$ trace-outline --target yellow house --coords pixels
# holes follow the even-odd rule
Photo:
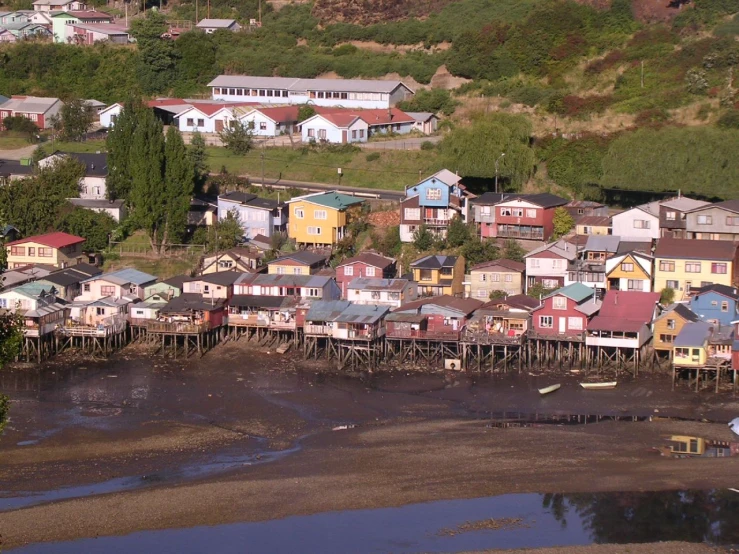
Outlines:
[[[461,256],[430,255],[415,261],[410,265],[414,281],[418,283],[418,296],[440,296],[445,295],[462,297],[464,293],[464,277],[465,259]]]
[[[685,324],[680,332],[675,339],[673,350],[673,363],[675,367],[704,367],[708,358],[708,342],[711,336],[713,328],[712,324],[704,322],[692,322]]]
[[[310,275],[315,274],[326,267],[328,259],[325,256],[306,251],[299,251],[285,255],[268,263],[268,274]]]
[[[289,213],[288,236],[293,239],[299,244],[330,245],[335,244],[344,238],[347,232],[347,226],[351,219],[349,213],[353,207],[357,207],[365,201],[356,197],[331,191],[311,194],[294,198],[287,202],[289,206]]]
[[[730,241],[710,241],[691,239],[661,238],[655,250],[654,291],[659,292],[666,288],[674,289],[675,293],[675,300],[683,300],[689,296],[691,290],[712,284],[721,284],[732,287],[737,283],[737,245]]]
[[[576,235],[610,235],[612,229],[611,218],[608,216],[584,215],[577,218],[575,223]]]
[[[655,350],[664,351],[673,351],[675,340],[684,326],[688,323],[692,323],[700,321],[700,317],[693,312],[684,304],[675,303],[669,306],[654,322],[653,339],[653,346]]]
[[[84,261],[82,246],[85,241],[84,238],[61,232],[54,232],[46,234],[34,236],[10,242],[5,245],[7,252],[7,263],[9,269],[21,267],[33,264],[41,264],[50,265],[60,268],[64,268],[76,265]]]
[[[606,290],[634,290],[644,292],[652,292],[653,259],[649,256],[636,252],[630,252],[628,253],[614,256],[606,260],[605,264],[606,276]]]

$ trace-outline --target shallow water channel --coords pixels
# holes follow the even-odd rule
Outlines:
[[[248,551],[278,553],[373,553],[458,552],[483,549],[586,545],[596,543],[630,543],[668,541],[705,542],[718,545],[739,545],[739,494],[728,490],[704,491],[632,492],[583,494],[517,494],[475,499],[432,502],[393,508],[331,512],[260,522],[138,532],[128,535],[31,545],[10,551],[18,554],[127,553],[132,552],[187,553],[202,552],[239,553]]]

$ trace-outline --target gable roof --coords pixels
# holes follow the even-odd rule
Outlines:
[[[370,126],[376,126],[403,123],[411,123],[415,120],[400,109],[394,107],[382,109],[356,109],[337,107],[325,107],[317,106],[313,108],[318,115],[343,114],[355,116],[360,118]],[[297,108],[297,106],[292,107]]]
[[[712,325],[706,322],[698,321],[700,322],[691,322],[684,325],[676,337],[673,343],[673,346],[681,347],[690,346],[703,346],[705,342],[709,339],[712,333]]]
[[[576,225],[581,226],[596,226],[609,227],[612,225],[610,216],[583,215],[576,218],[575,221]]]
[[[474,204],[485,205],[493,205],[513,200],[519,200],[528,202],[544,208],[549,208],[567,205],[568,200],[550,193],[525,194],[521,193],[503,193],[487,192],[472,201]]]
[[[443,268],[454,267],[459,256],[433,255],[429,255],[416,260],[410,264],[410,268],[431,269],[439,269]]]
[[[531,251],[524,255],[524,258],[528,258],[543,252],[548,251],[568,260],[574,260],[577,256],[577,250],[575,246],[564,240],[561,239],[553,243],[545,244]]]
[[[14,96],[2,105],[3,110],[7,110],[25,113],[30,113],[43,114],[60,102],[59,98],[26,96]],[[5,25],[6,29],[9,26]]]
[[[389,312],[389,307],[377,305],[363,305],[350,303],[339,315],[334,317],[333,321],[358,324],[373,324],[380,320],[383,316]]]
[[[404,112],[410,117],[417,122],[425,122],[432,118],[439,119],[434,113],[428,112]]]
[[[539,300],[530,296],[524,294],[510,295],[504,299],[500,299],[492,300],[484,304],[480,309],[496,309],[498,306],[503,305],[507,306],[512,309],[522,310],[527,312],[532,310],[540,305]]]
[[[736,288],[721,284],[712,284],[699,288],[694,291],[694,297],[710,292],[714,292],[718,294],[734,300],[739,300],[739,290]]]
[[[78,269],[76,265],[68,268],[66,268],[60,271],[49,274],[44,279],[49,282],[59,286],[68,286],[74,284],[80,283],[85,280],[86,280],[92,276],[101,274],[102,272],[99,268],[95,268],[98,272],[89,274]]]
[[[373,290],[402,291],[411,281],[402,278],[394,279],[375,278],[363,277],[356,277],[347,286],[348,289],[357,289],[365,291]]]
[[[687,305],[680,303],[673,303],[666,308],[655,320],[655,322],[667,317],[672,314],[677,314],[685,320],[691,322],[700,321],[700,317],[691,310]]]
[[[478,309],[483,305],[482,301],[470,298],[460,298],[446,295],[425,298],[407,303],[394,310],[394,313],[400,312],[415,311],[420,309],[425,306],[436,306],[457,311],[462,314],[468,315]]]
[[[665,258],[730,261],[734,259],[736,253],[737,245],[730,241],[715,241],[692,239],[663,238],[658,241],[656,249],[654,254],[655,258]]]
[[[561,295],[573,300],[578,303],[579,303],[589,298],[594,295],[594,289],[578,282],[576,282],[556,290],[543,298],[548,298]]]
[[[385,269],[397,262],[394,259],[386,257],[380,254],[371,252],[362,252],[356,256],[346,259],[336,267],[341,267],[357,263],[361,263],[381,269]]]
[[[346,194],[339,193],[335,191],[329,191],[327,192],[315,193],[293,198],[286,203],[290,203],[300,201],[304,201],[315,204],[338,210],[342,210],[364,202],[364,199]]]
[[[148,274],[132,268],[125,268],[123,269],[94,276],[86,279],[83,282],[91,281],[100,279],[120,285],[131,283],[140,286],[157,280],[156,276]]]
[[[277,265],[284,261],[289,260],[305,265],[313,266],[314,265],[326,262],[327,258],[328,257],[304,250],[301,250],[296,252],[284,255],[268,263],[267,265]]]
[[[471,267],[469,271],[473,271],[496,267],[500,267],[517,272],[523,272],[525,269],[525,263],[515,261],[508,259],[503,258],[481,263]]]
[[[51,158],[55,156],[74,158],[85,166],[85,176],[95,176],[104,177],[108,175],[107,158],[107,153],[79,153],[59,151],[56,151],[45,159]]]
[[[261,107],[257,107],[244,114],[242,118],[254,112],[258,112],[275,123],[290,123],[298,121],[299,106],[295,105],[289,106]]]
[[[190,282],[195,281],[199,281],[212,284],[228,286],[233,285],[237,279],[241,277],[243,273],[238,271],[225,271],[221,272],[216,272],[203,275],[190,279]]]
[[[238,23],[233,19],[210,19],[206,18],[197,23],[196,27],[201,28],[221,28],[226,29],[233,25],[233,24]]]
[[[215,298],[204,298],[201,294],[195,293],[184,293],[171,299],[166,305],[161,308],[161,313],[179,313],[186,312],[203,311],[208,312],[221,308],[226,300]]]
[[[621,331],[637,332],[645,325],[651,323],[654,316],[655,307],[660,298],[660,293],[652,292],[608,290],[604,296],[600,312],[591,322],[588,326],[588,330]]]
[[[85,242],[84,238],[66,233],[62,232],[54,232],[41,235],[37,235],[28,237],[7,243],[6,246],[10,246],[32,242],[53,248],[61,248]]]
[[[186,275],[177,275],[170,278],[160,281],[163,283],[179,290],[182,291],[185,282],[190,281],[192,278]]]
[[[310,91],[367,92],[391,93],[401,85],[412,93],[413,91],[403,83],[397,80],[332,79],[307,79],[284,77],[247,76],[241,75],[219,75],[209,83],[207,87],[232,87],[262,89],[284,89],[302,92]]]
[[[326,113],[322,114],[317,114],[303,121],[301,124],[303,126],[307,125],[314,120],[318,119],[322,119],[335,127],[344,129],[349,127],[358,120],[362,121],[360,117],[351,113]]]
[[[586,251],[603,251],[611,253],[617,253],[620,241],[620,236],[604,235],[589,235],[583,250]]]
[[[705,205],[693,209],[692,212],[695,212],[711,208],[718,208],[733,212],[734,213],[739,213],[739,199],[733,199],[711,204],[706,203]]]
[[[248,207],[252,207],[258,209],[272,210],[284,205],[285,204],[274,200],[258,197],[257,195],[238,191],[232,191],[219,195],[219,200],[237,203]]]
[[[305,321],[331,321],[347,308],[350,304],[350,302],[346,300],[336,300],[330,301],[316,300],[318,301],[313,301],[305,316]]]

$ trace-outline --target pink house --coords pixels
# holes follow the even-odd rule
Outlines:
[[[390,279],[396,276],[396,260],[371,252],[364,252],[355,257],[347,259],[336,268],[336,280],[341,290],[341,298],[347,299],[347,288],[349,284],[353,279],[366,277],[373,278]]]
[[[567,205],[567,200],[549,193],[527,194],[516,194],[488,192],[473,200],[474,219],[479,228],[481,238],[507,238],[537,240],[549,240],[553,232],[553,224],[554,210],[558,207]]]
[[[120,299],[125,297],[135,299],[143,300],[145,296],[145,288],[156,283],[158,277],[133,269],[124,269],[92,277],[81,283],[81,293],[74,301],[94,301],[106,298]]]
[[[601,302],[594,299],[594,290],[580,283],[573,283],[554,292],[542,299],[542,304],[532,311],[532,326],[535,336],[570,337],[584,338],[589,319],[600,309]]]

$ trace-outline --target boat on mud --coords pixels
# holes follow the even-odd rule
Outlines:
[[[613,381],[609,382],[587,383],[581,382],[580,385],[581,387],[587,390],[603,390],[614,389],[617,385],[617,381]]]
[[[538,391],[541,395],[545,395],[553,392],[557,390],[561,387],[561,384],[554,384],[552,385],[538,389]]]

